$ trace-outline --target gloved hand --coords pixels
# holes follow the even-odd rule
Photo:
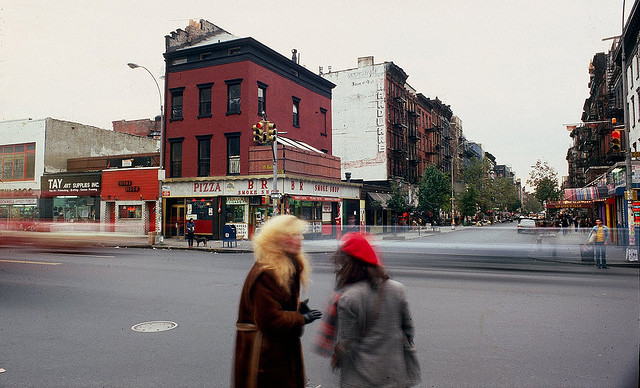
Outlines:
[[[303,316],[305,325],[310,323],[322,317],[322,312],[318,310],[309,310],[309,311],[301,315]]]
[[[309,299],[307,297],[307,299],[300,303],[299,309],[299,313],[304,314],[310,311],[310,309],[308,306]]]

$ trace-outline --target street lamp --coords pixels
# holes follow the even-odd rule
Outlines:
[[[162,212],[162,183],[164,179],[163,161],[164,157],[164,120],[165,122],[164,114],[162,94],[158,83],[155,77],[146,67],[133,63],[126,63],[132,69],[141,68],[147,71],[155,82],[159,94],[160,102],[161,121],[160,136],[160,153],[159,164],[160,166],[158,174],[159,189],[158,200],[156,206],[155,228],[156,232],[156,243],[163,243]]]
[[[454,148],[454,152],[451,159],[451,218],[452,216],[451,225],[451,229],[455,231],[455,218],[454,195],[455,195],[454,188],[454,170],[455,172],[454,165],[454,158],[455,160],[457,153],[458,155],[458,147],[464,142],[458,142]]]

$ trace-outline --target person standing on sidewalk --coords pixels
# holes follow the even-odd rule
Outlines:
[[[186,225],[186,229],[188,241],[188,245],[189,247],[193,247],[193,243],[195,231],[195,224],[193,220],[194,219],[189,219],[189,220]]]
[[[602,219],[598,218],[596,220],[596,224],[591,230],[588,237],[591,242],[592,236],[595,236],[593,241],[595,250],[596,267],[605,269],[608,268],[606,264],[606,246],[608,243],[610,234],[607,226],[603,225]]]
[[[256,261],[248,274],[241,292],[237,322],[232,387],[239,388],[252,387],[304,388],[306,382],[301,339],[304,326],[322,317],[322,312],[307,307],[307,301],[300,303],[299,297],[301,286],[306,290],[310,269],[306,256],[302,250],[303,232],[308,224],[292,215],[279,215],[267,220],[253,240]]]

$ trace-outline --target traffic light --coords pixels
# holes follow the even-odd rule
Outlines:
[[[611,147],[610,147],[613,152],[620,152],[621,150],[621,131],[619,130],[614,130],[611,134]]]
[[[265,121],[265,142],[272,142],[276,139],[277,135],[277,130],[274,123],[267,121]]]
[[[253,126],[253,141],[258,144],[263,144],[264,142],[265,133],[263,121],[261,121],[254,125]]]
[[[617,119],[616,118],[613,118],[612,117],[611,122],[614,126],[617,122]]]

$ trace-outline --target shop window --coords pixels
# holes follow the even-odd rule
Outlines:
[[[234,114],[241,114],[241,85],[242,79],[226,80],[225,82],[227,85],[227,115]]]
[[[29,143],[25,144],[20,144],[0,146],[0,180],[7,181],[33,180],[35,175],[35,143]]]
[[[212,108],[211,110],[212,102],[212,82],[207,84],[203,84],[197,85],[199,89],[199,113],[198,118],[208,117],[212,117]]]
[[[118,213],[120,219],[142,219],[142,205],[119,205]]]
[[[170,89],[171,97],[171,113],[170,120],[183,120],[183,95],[184,87],[179,88]]]

